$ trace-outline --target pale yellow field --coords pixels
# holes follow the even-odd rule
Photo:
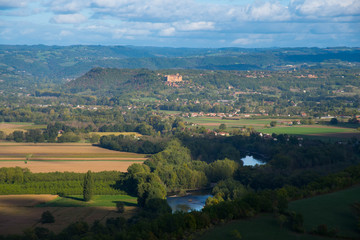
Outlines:
[[[107,218],[122,216],[126,218],[132,217],[137,210],[137,207],[125,207],[125,213],[121,214],[117,213],[115,207],[32,207],[38,204],[52,200],[58,196],[56,195],[11,195],[7,196],[0,196],[0,235],[15,234],[22,234],[25,229],[39,227],[44,227],[57,233],[59,232],[73,222],[80,221],[85,221],[91,226],[95,220],[100,220],[104,225]],[[55,219],[55,223],[47,224],[41,224],[39,221],[44,211],[50,211]],[[9,205],[11,202],[15,203]]]
[[[31,159],[71,159],[75,160],[80,159],[99,159],[112,158],[108,160],[126,160],[130,159],[139,160],[143,160],[145,156],[144,154],[140,154],[124,152],[114,151],[91,145],[90,143],[14,143],[4,142],[0,144],[0,159],[4,159],[11,158],[11,160],[16,158],[25,159],[26,155],[32,154]]]
[[[35,125],[27,123],[22,124],[20,123],[15,124],[13,123],[0,123],[0,131],[2,131],[7,135],[14,132],[15,131],[21,131],[26,132],[28,128],[29,129],[44,128],[46,128],[46,125]]]
[[[0,167],[15,167],[28,168],[31,172],[35,173],[48,172],[75,172],[84,173],[89,170],[93,172],[108,171],[117,171],[126,172],[129,166],[134,163],[141,163],[144,161],[88,161],[83,161],[27,161],[27,163],[24,161],[0,161]]]
[[[0,143],[0,167],[14,167],[18,166],[23,168],[27,168],[32,172],[36,173],[41,172],[53,172],[57,171],[62,172],[66,171],[75,172],[86,172],[89,170],[96,172],[103,171],[113,171],[111,170],[126,172],[128,167],[134,163],[141,163],[147,159],[146,155],[133,153],[114,151],[102,148],[86,143],[4,143]],[[26,159],[31,154],[30,158]]]

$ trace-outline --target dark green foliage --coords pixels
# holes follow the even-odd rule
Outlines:
[[[112,135],[108,136],[102,136],[100,139],[100,145],[101,147],[119,151],[131,152],[149,154],[158,153],[164,149],[165,141],[162,139],[153,138],[139,139],[134,136],[129,136],[121,135],[117,136]]]
[[[23,131],[14,131],[13,134],[13,140],[16,142],[23,142],[25,138],[24,133]]]
[[[88,171],[85,176],[84,178],[83,191],[83,197],[84,201],[88,202],[89,201],[92,199],[94,190],[94,184],[92,175],[91,171]]]
[[[303,221],[303,216],[301,214],[293,212],[289,212],[288,215],[288,222],[290,229],[294,231],[299,233],[303,233],[304,232]]]
[[[0,183],[15,184],[19,184],[23,183],[24,179],[24,175],[28,174],[28,169],[23,169],[19,167],[14,167],[16,168],[0,168]]]
[[[236,162],[228,159],[223,159],[225,160],[218,160],[210,164],[206,172],[206,174],[212,182],[216,182],[230,178],[232,178],[235,172],[239,168],[240,164]]]
[[[336,118],[332,118],[330,121],[331,126],[332,125],[334,125],[338,124],[338,119]]]
[[[318,227],[311,232],[314,234],[323,236],[332,237],[336,237],[338,232],[336,229],[333,229],[329,230],[327,225],[325,224],[321,224],[317,226]]]
[[[227,178],[229,179],[219,181],[216,185],[212,190],[212,194],[216,196],[218,193],[225,200],[231,200],[235,199],[240,198],[245,195],[248,191],[245,186],[244,186],[239,182],[231,178]]]
[[[190,153],[188,149],[182,146],[180,142],[176,140],[172,140],[174,141],[169,142],[165,150],[154,155],[144,163],[148,165],[167,187],[167,191],[174,191],[182,189],[192,189],[199,188],[203,187],[207,185],[207,179],[203,171],[199,171],[192,167],[192,161]]]
[[[53,223],[55,222],[55,218],[54,217],[50,211],[45,211],[44,213],[43,211],[40,222],[43,224],[48,223]]]
[[[125,205],[124,202],[119,201],[117,202],[116,203],[117,212],[122,213],[124,213],[125,209]]]

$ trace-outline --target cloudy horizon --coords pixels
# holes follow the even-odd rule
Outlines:
[[[0,0],[0,44],[21,44],[32,45],[36,44],[55,45],[123,45],[173,47],[242,47],[253,48],[276,47],[333,47],[337,46],[360,47],[360,0],[279,0],[269,1],[247,0],[185,0],[181,1],[159,0],[59,0],[55,1],[41,0],[20,0],[14,1]]]

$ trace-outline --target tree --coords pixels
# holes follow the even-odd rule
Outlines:
[[[332,125],[334,125],[338,124],[338,122],[337,118],[332,118],[330,121],[331,126]]]
[[[226,125],[222,123],[221,125],[220,123],[219,130],[222,131],[226,130]]]
[[[89,170],[86,174],[84,178],[83,193],[83,198],[86,202],[90,201],[93,195],[93,180],[91,171]]]
[[[277,124],[277,122],[275,121],[271,121],[270,124],[271,127],[275,127]]]
[[[54,223],[55,221],[54,217],[50,211],[46,211],[42,213],[41,220],[40,220],[42,224],[49,223]]]

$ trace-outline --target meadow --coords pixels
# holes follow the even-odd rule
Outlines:
[[[246,220],[239,220],[228,223],[223,225],[217,226],[207,231],[201,236],[194,239],[203,240],[216,240],[221,239],[236,240],[240,239],[253,240],[290,240],[288,239],[297,240],[320,240],[329,239],[323,237],[306,234],[299,234],[292,232],[285,227],[281,228],[279,224],[276,220],[273,215],[269,214],[262,214],[262,215]],[[237,235],[240,234],[241,238]]]
[[[285,127],[281,126],[277,127],[269,128],[258,129],[259,132],[271,134],[273,133],[278,134],[282,134],[303,135],[318,135],[327,134],[348,133],[358,133],[358,131],[357,130],[348,128],[332,127],[317,125],[301,125],[296,126],[287,126]]]
[[[269,134],[275,133],[276,134],[284,134],[297,135],[314,136],[330,138],[337,138],[341,139],[346,138],[356,137],[360,138],[360,132],[353,128],[349,128],[336,126],[322,125],[299,125],[287,126],[281,122],[290,122],[296,119],[238,119],[234,120],[228,119],[223,119],[219,117],[193,117],[188,119],[185,121],[197,124],[213,130],[219,128],[220,124],[225,124],[228,130],[245,127],[253,127],[256,131]],[[277,121],[277,126],[273,127],[264,127],[269,126],[272,121]]]
[[[267,235],[266,239],[277,240],[285,240],[290,239],[303,240],[307,239],[311,240],[330,239],[328,238],[310,234],[310,232],[320,224],[326,224],[329,230],[334,229],[338,229],[338,235],[345,239],[357,239],[359,235],[356,224],[357,223],[355,214],[352,212],[351,205],[356,202],[359,202],[360,190],[360,186],[356,186],[348,189],[332,193],[294,201],[289,204],[289,210],[303,214],[305,233],[303,234],[294,233],[285,227],[281,227],[277,220],[273,214],[261,214],[253,218],[246,220],[239,220],[215,227],[207,231],[201,236],[197,238],[198,240],[227,239],[240,239],[235,236],[236,232],[241,234],[242,239],[255,240],[262,240]]]
[[[289,204],[289,209],[302,214],[304,218],[304,226],[306,231],[310,231],[321,224],[326,224],[329,229],[336,229],[339,231],[338,235],[345,237],[359,237],[359,233],[356,225],[357,223],[355,214],[352,209],[351,205],[356,202],[360,202],[360,186],[357,186],[344,190],[332,193],[295,201]]]

